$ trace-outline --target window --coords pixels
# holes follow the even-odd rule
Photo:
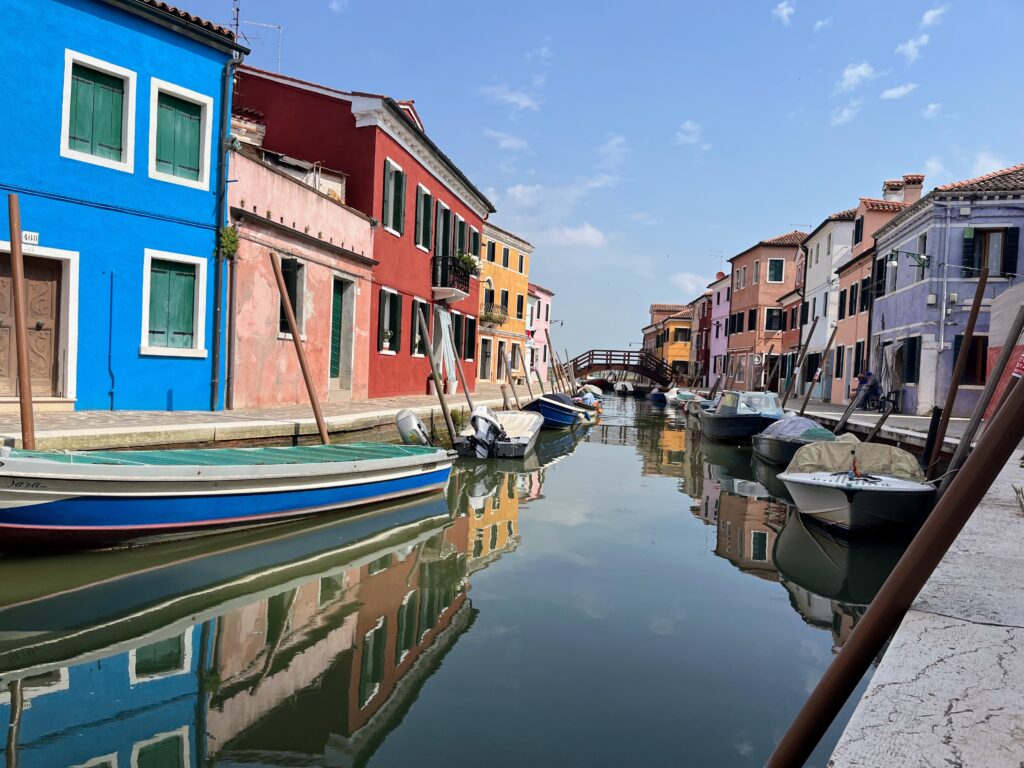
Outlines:
[[[865,278],[861,279],[860,290],[859,312],[867,311],[870,305],[871,296],[869,287],[870,285],[870,278]]]
[[[811,307],[810,316],[812,319],[817,317],[816,304],[816,297],[812,297],[812,303]]]
[[[733,317],[735,318],[734,323],[734,333],[740,333],[744,332],[744,312],[737,312]]]
[[[726,291],[727,297],[727,301],[732,299],[731,298],[731,294],[732,290],[731,287],[727,287]]]
[[[212,143],[212,121],[213,99],[207,96],[154,78],[151,83],[150,133],[149,138],[149,173],[151,177],[204,190],[209,189],[209,172]]]
[[[510,249],[507,247],[503,247],[502,258],[502,266],[508,269],[510,261]]]
[[[404,231],[404,220],[405,174],[399,166],[387,158],[384,165],[383,188],[383,200],[381,222],[383,227],[394,234],[401,235]]]
[[[864,362],[864,341],[861,340],[856,342],[853,365],[854,366],[853,373],[853,377],[857,376],[861,373]]]
[[[806,302],[802,302],[800,306],[800,325],[803,326],[807,324],[808,320],[809,306]]]
[[[79,160],[126,172],[133,172],[136,73],[132,71],[65,49],[65,61],[60,152],[61,156]]]
[[[973,335],[967,354],[966,365],[961,383],[965,385],[984,385],[987,380],[987,368],[988,336]],[[963,343],[963,335],[956,335],[954,346],[954,363],[960,354]]]
[[[416,643],[417,629],[417,595],[416,591],[410,591],[404,598],[397,612],[397,630],[395,660],[396,666],[402,662]]]
[[[496,259],[496,246],[494,241],[488,241],[487,246],[487,260],[493,263]]]
[[[815,244],[814,262],[816,266],[820,261],[820,241]]]
[[[768,534],[764,531],[751,531],[751,560],[756,561],[767,561],[767,544]]]
[[[412,310],[410,326],[410,351],[412,355],[419,356],[425,355],[426,351],[426,338],[423,337],[417,314],[421,315],[429,332],[430,320],[429,304],[423,300],[415,298],[412,301]]]
[[[745,289],[747,282],[746,277],[747,271],[747,267],[743,266],[741,270],[740,287]]]
[[[746,360],[747,356],[744,354],[740,354],[735,358],[736,362],[736,373],[735,382],[745,382],[746,364]]]
[[[359,697],[360,707],[365,707],[378,692],[381,684],[384,680],[384,664],[387,633],[387,622],[386,617],[381,617],[374,628],[366,633],[362,647],[362,653],[359,684]]]
[[[785,309],[780,309],[780,322],[782,331],[787,331],[787,319],[790,313]]]
[[[680,328],[675,328],[673,332],[673,342],[684,342],[683,335],[684,329]]]
[[[773,258],[768,260],[768,271],[767,280],[771,283],[779,283],[784,282],[784,271],[785,259]]]
[[[505,311],[507,313],[509,305],[509,291],[503,288],[500,292],[500,305]]]
[[[545,308],[545,320],[548,321],[550,320],[550,303],[548,303]]]
[[[839,294],[838,305],[838,320],[844,319],[846,315],[847,301],[847,289],[842,289]]]
[[[518,255],[518,272],[522,274],[525,272],[525,255],[521,251]]]
[[[452,234],[452,215],[448,206],[438,201],[435,205],[435,256],[443,258],[450,257],[452,254],[451,250]]]
[[[874,260],[872,268],[872,286],[871,290],[875,299],[885,295],[886,279],[885,258]]]
[[[455,222],[454,231],[454,237],[455,239],[453,253],[457,254],[466,252],[468,246],[467,242],[468,232],[466,222],[460,215],[456,214],[454,218]]]
[[[752,331],[756,330],[757,326],[757,312],[756,308],[752,308],[748,310],[748,330]]]
[[[188,755],[187,728],[183,728],[178,731],[159,735],[146,741],[138,743],[133,747],[130,764],[135,768],[184,768],[191,763]]]
[[[401,346],[401,330],[402,300],[400,295],[395,291],[382,287],[379,292],[378,323],[378,351],[393,354],[399,353]]]
[[[898,260],[891,263],[888,261],[885,262],[885,270],[886,284],[885,293],[890,294],[896,291],[897,283]]]
[[[839,345],[836,350],[835,378],[842,378],[843,374],[845,353],[845,347]]]
[[[917,242],[916,253],[923,257],[927,256],[927,230],[917,238]],[[927,267],[920,264],[916,264],[916,274],[915,281],[920,281],[925,279],[927,275]]]
[[[760,272],[760,260],[755,260],[753,267],[753,284],[757,284],[759,282]]]
[[[482,257],[481,246],[481,239],[479,231],[474,227],[470,227],[469,242],[470,253],[475,257],[478,258]]]
[[[855,219],[854,227],[853,240],[854,245],[859,244],[863,238],[864,217],[860,216]]]
[[[794,330],[798,329],[799,313],[799,309],[800,305],[794,305],[790,311],[790,328]]]
[[[831,258],[832,246],[832,236],[831,232],[827,234],[826,254],[827,258]]]
[[[774,308],[768,307],[765,312],[765,331],[779,331],[784,330],[783,310],[780,308]]]
[[[464,359],[467,357],[463,348],[464,338],[464,325],[461,313],[452,312],[451,316],[453,343],[455,356],[460,359]]]
[[[721,294],[721,290],[715,292],[716,301],[715,299],[716,306],[720,305]]]
[[[288,298],[291,304],[300,336],[304,333],[304,314],[305,270],[304,265],[295,258],[283,257],[280,261]],[[283,299],[279,299],[279,334],[290,334],[290,329],[288,323]]]
[[[524,318],[524,296],[521,294],[517,294],[516,307],[516,318],[520,320]]]
[[[417,185],[415,233],[415,244],[422,249],[429,252],[432,244],[432,229],[433,197],[426,188],[421,185]]]
[[[919,380],[920,358],[920,348],[921,336],[905,338],[902,351],[903,363],[902,378],[905,384],[916,384]]]
[[[146,678],[158,678],[186,671],[186,666],[188,651],[184,634],[175,636],[154,642],[135,649],[132,655],[132,661],[133,679],[137,681]]]
[[[849,294],[848,313],[851,317],[858,312],[858,284],[855,280],[849,287]]]
[[[979,277],[980,271],[984,266],[989,267],[989,277],[1014,275],[1017,270],[1017,261],[1019,242],[1019,228],[1014,228],[991,230],[978,230],[967,227],[964,231],[962,277]]]
[[[476,330],[477,322],[475,318],[467,316],[465,320],[464,353],[464,360],[472,363],[475,352],[476,346]]]
[[[146,249],[144,253],[144,267],[142,329],[140,354],[170,356],[206,357],[205,343],[206,291],[206,259]]]

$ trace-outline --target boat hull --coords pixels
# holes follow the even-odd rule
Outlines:
[[[777,419],[754,414],[739,414],[721,415],[705,411],[700,414],[701,433],[713,440],[725,442],[749,443],[752,437]]]
[[[846,529],[874,529],[920,525],[927,517],[935,503],[935,489],[927,484],[881,476],[874,482],[857,479],[851,480],[844,474],[815,472],[811,473],[782,473],[778,477],[786,486],[800,513],[824,523]]]
[[[804,440],[783,440],[770,435],[755,434],[752,438],[752,447],[755,454],[764,461],[782,467],[788,466],[798,449],[809,442]]]
[[[543,428],[548,429],[567,429],[576,424],[584,413],[581,409],[542,396],[535,399],[524,406],[524,410],[536,412],[544,417]]]

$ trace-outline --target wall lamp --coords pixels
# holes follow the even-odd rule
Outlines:
[[[890,252],[887,265],[894,268],[898,266],[898,257],[901,255],[912,259],[919,267],[926,268],[930,267],[930,256],[913,252],[896,250],[895,249]]]

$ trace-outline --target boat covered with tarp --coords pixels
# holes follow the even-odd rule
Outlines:
[[[826,523],[849,529],[918,526],[929,514],[936,501],[935,487],[926,481],[916,456],[893,446],[868,443],[814,442],[799,448],[786,471],[778,476],[788,489],[799,511]]]
[[[752,438],[752,446],[755,453],[765,461],[781,466],[787,466],[799,448],[811,442],[836,440],[836,435],[814,420],[796,415],[790,415],[770,424]]]

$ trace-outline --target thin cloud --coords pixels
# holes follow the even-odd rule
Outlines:
[[[949,172],[941,158],[937,156],[932,156],[927,159],[924,164],[924,169],[927,177],[933,182],[937,180],[944,179],[949,176]]]
[[[657,222],[656,218],[650,213],[642,211],[638,211],[630,214],[629,216],[630,220],[640,224],[651,226],[655,225]]]
[[[941,103],[928,103],[922,110],[922,116],[926,119],[933,119],[939,116],[941,109]]]
[[[981,176],[1003,168],[1007,167],[1007,163],[1002,158],[987,151],[981,151],[975,154],[971,172],[973,176]]]
[[[938,25],[942,22],[944,16],[950,7],[950,3],[946,3],[941,6],[929,10],[924,13],[919,24],[921,28],[926,28]]]
[[[615,134],[611,136],[597,148],[597,152],[600,158],[600,163],[601,167],[609,169],[618,168],[624,162],[629,151],[627,144],[627,139],[621,135]]]
[[[816,21],[813,26],[813,31],[817,32],[822,29],[829,27],[831,27],[832,23],[831,17],[822,19]]]
[[[331,0],[328,4],[328,9],[332,12],[338,14],[345,12],[349,9],[349,0]]]
[[[929,34],[923,33],[920,35],[910,39],[900,44],[896,47],[895,52],[902,55],[911,63],[915,61],[921,57],[921,49],[930,41]]]
[[[690,272],[681,272],[670,275],[670,282],[679,289],[685,295],[702,295],[711,280],[707,277]]]
[[[536,62],[543,64],[549,63],[554,56],[552,49],[548,43],[544,44],[530,50],[525,53],[525,57],[527,61]]]
[[[772,11],[772,15],[780,21],[783,25],[788,26],[791,24],[791,19],[795,12],[795,4],[790,0],[783,0],[779,2]]]
[[[833,109],[830,115],[830,125],[834,127],[847,124],[853,121],[859,113],[861,105],[861,100],[856,99],[849,102],[847,105]]]
[[[901,99],[913,92],[918,86],[914,83],[908,83],[889,88],[885,90],[881,93],[881,98],[889,100]]]
[[[675,135],[674,142],[677,145],[687,146],[688,145],[696,146],[702,151],[708,151],[712,146],[710,143],[703,140],[703,127],[698,123],[689,119],[681,123]]]
[[[534,75],[531,80],[532,84],[535,88],[541,88],[545,86],[547,81],[547,73],[539,73],[541,74]]]
[[[603,231],[586,222],[576,227],[566,226],[556,227],[542,233],[542,237],[548,244],[564,247],[604,247],[607,243],[607,239]]]
[[[539,111],[541,102],[537,99],[522,91],[511,89],[508,85],[501,84],[489,86],[484,86],[479,89],[481,94],[496,102],[510,106],[519,111],[524,110]]]
[[[840,79],[835,88],[836,93],[853,91],[864,83],[878,76],[873,67],[866,61],[856,64],[851,64],[846,66],[842,72]]]
[[[528,149],[528,144],[524,139],[507,133],[490,129],[486,129],[482,132],[484,136],[493,140],[499,149],[518,151]]]

